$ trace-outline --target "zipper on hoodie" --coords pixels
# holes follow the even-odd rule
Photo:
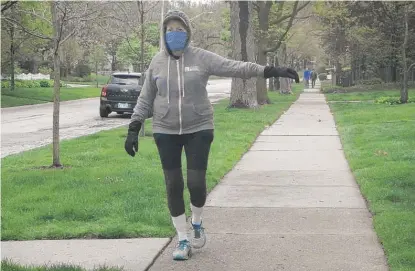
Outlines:
[[[181,81],[180,70],[179,59],[177,60],[176,61],[178,79],[179,95],[179,129],[179,133],[181,136],[182,132],[182,102],[181,85]]]

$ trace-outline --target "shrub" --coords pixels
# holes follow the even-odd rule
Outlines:
[[[41,80],[39,81],[40,87],[49,87],[53,86],[53,81],[51,80]]]
[[[93,78],[91,75],[89,75],[83,78],[83,82],[91,82],[96,80],[94,76]]]
[[[81,77],[85,77],[90,75],[91,73],[91,69],[88,65],[82,64],[78,64],[75,68],[75,72],[76,76]]]
[[[320,73],[318,76],[320,81],[328,80],[327,79],[327,73]]]
[[[33,88],[39,88],[40,86],[40,80],[33,80],[32,82]]]
[[[43,74],[47,74],[51,75],[52,71],[52,69],[46,66],[43,66],[38,69],[39,73]]]
[[[1,87],[2,89],[7,88],[11,87],[10,86],[10,82],[5,80],[2,80],[1,83]]]
[[[21,81],[17,80],[15,80],[15,88],[23,88],[25,84]]]
[[[49,87],[53,87],[54,81],[52,80],[48,80],[44,79],[42,80],[15,80],[15,88],[30,88]],[[8,80],[3,80],[1,83],[1,87],[4,88],[9,88],[10,86],[10,81]],[[65,85],[64,84],[61,80],[60,85],[61,87]]]
[[[34,86],[34,80],[26,80],[22,82],[23,87],[26,88],[33,88]]]
[[[81,77],[67,76],[69,77],[65,78],[65,81],[72,82],[80,83],[83,82],[88,82],[88,80],[90,76],[87,76],[83,78]]]
[[[357,86],[358,85],[372,85],[383,84],[383,83],[382,79],[378,78],[373,78],[371,79],[366,80],[362,80],[356,81]]]
[[[392,105],[401,104],[400,97],[394,97],[382,96],[375,100],[375,103],[380,104],[387,104]],[[408,103],[414,103],[415,101],[415,99],[409,98],[408,101]]]
[[[399,89],[401,88],[400,83],[386,83],[370,85],[361,85],[363,84],[346,87],[337,86],[329,85],[325,85],[323,82],[322,87],[322,92],[327,93],[336,93],[355,92],[373,91],[374,90],[379,91],[388,90]],[[415,82],[409,82],[408,85],[409,88],[415,88]]]
[[[324,66],[318,66],[317,68],[317,72],[318,74],[322,73],[326,73],[326,67]]]

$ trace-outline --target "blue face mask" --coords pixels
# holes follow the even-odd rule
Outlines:
[[[180,31],[171,31],[173,32],[168,32],[165,34],[165,38],[166,44],[171,51],[179,51],[184,50],[186,45],[187,39],[188,37],[186,32]]]

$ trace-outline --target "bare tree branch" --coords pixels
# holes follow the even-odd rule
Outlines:
[[[114,33],[109,29],[104,26],[100,23],[98,21],[97,25],[102,29],[107,32],[111,35],[124,39],[126,37],[123,35],[118,34],[119,32],[119,31],[115,33]]]
[[[304,4],[298,8],[297,9],[298,3],[298,1],[294,2],[295,8],[293,8],[293,12],[290,14],[285,15],[274,21],[270,22],[270,24],[278,25],[279,24],[291,17],[292,17],[293,14],[295,14],[294,16],[300,11],[306,7],[311,1],[304,2]],[[282,10],[282,7],[281,8]]]
[[[132,46],[130,42],[130,41],[129,37],[126,37],[127,42],[131,50],[135,53],[139,54],[139,51],[135,50]]]
[[[78,19],[82,21],[93,20],[94,18],[98,18],[100,15],[101,11],[100,9],[96,9],[91,12],[88,13],[88,3],[86,3],[84,11],[78,16],[67,17],[66,21],[70,21]],[[92,18],[89,16],[96,14],[97,14],[97,16]]]
[[[129,17],[127,12],[123,4],[124,4],[123,2],[119,2],[118,4],[117,2],[117,5],[121,10],[122,11],[124,16],[122,17],[126,18],[126,21],[123,22],[126,23],[130,29],[135,29],[133,28],[135,27],[131,26],[130,21],[128,18]]]
[[[78,30],[79,29],[75,28],[59,42],[60,46],[62,44],[76,33]]]
[[[52,40],[52,38],[47,36],[45,36],[39,33],[33,32],[29,30],[17,21],[11,18],[2,17],[5,19],[5,20],[15,24],[20,27],[19,28],[19,29],[26,33],[41,39]]]
[[[383,12],[378,12],[380,11],[375,8],[374,11],[381,16],[377,16],[380,18],[384,18],[385,13],[386,15],[389,19],[393,21],[394,19],[387,7],[386,7],[382,1],[377,2],[375,1],[374,3],[375,7],[381,7]],[[382,22],[385,22],[385,20],[382,20]]]
[[[276,51],[281,45],[289,31],[292,26],[294,20],[299,11],[306,7],[310,2],[310,1],[304,3],[302,6],[298,7],[299,2],[297,1],[296,1],[292,10],[291,16],[288,24],[285,31],[279,39],[277,44],[274,47],[266,49],[264,53]]]
[[[34,16],[45,21],[46,22],[50,24],[52,24],[52,21],[48,19],[44,16],[44,13],[43,16],[36,13],[33,7],[32,12],[26,11],[28,10],[21,9],[17,9],[16,11],[30,15]]]
[[[30,37],[25,37],[27,38],[23,38],[20,43],[15,44],[15,47],[16,49],[20,48],[21,45],[25,42],[30,40],[32,38]]]
[[[280,17],[282,15],[283,9],[285,2],[285,1],[275,1],[276,3],[278,2],[277,15],[277,17]]]
[[[61,9],[59,5],[56,6],[57,10],[58,10],[63,13],[64,13],[64,10]]]
[[[144,13],[147,13],[158,5],[159,3],[157,1],[153,4],[155,5],[150,6]]]
[[[303,20],[308,19],[313,17],[313,15],[308,15],[310,16],[300,17],[296,17],[296,20]]]
[[[2,3],[1,4],[1,13],[5,12],[7,10],[16,4],[19,1],[6,1]]]
[[[64,26],[64,25],[63,21],[64,23],[67,13],[67,6],[65,5],[64,9],[62,13],[63,13],[62,20],[61,18],[59,33],[57,39],[57,43],[59,44],[61,40]],[[57,4],[57,8],[59,5],[60,4]]]
[[[260,8],[260,7],[257,1],[253,1],[255,2],[252,2],[253,7],[255,11],[259,12]]]

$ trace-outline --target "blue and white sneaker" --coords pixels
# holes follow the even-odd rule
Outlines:
[[[187,240],[181,240],[183,241],[179,241],[173,253],[173,260],[188,260],[191,256],[191,246],[189,241]]]
[[[203,247],[206,243],[206,236],[203,226],[202,228],[202,223],[198,225],[192,223],[192,234],[191,239],[192,247],[199,249]]]

